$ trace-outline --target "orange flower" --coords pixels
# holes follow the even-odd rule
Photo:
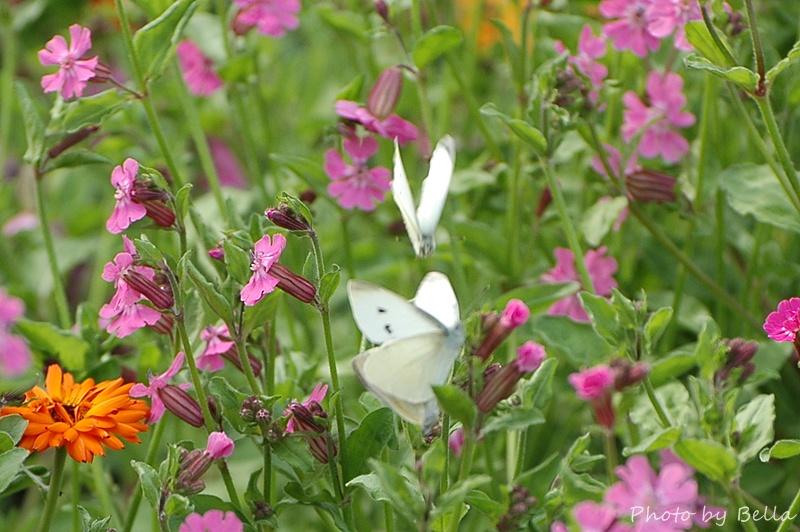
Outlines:
[[[141,443],[136,433],[148,430],[142,421],[148,414],[149,408],[144,401],[133,399],[128,395],[133,383],[123,384],[123,378],[96,384],[92,378],[76,384],[71,373],[64,373],[58,365],[54,364],[49,366],[45,383],[46,391],[37,385],[25,394],[25,403],[18,407],[8,406],[0,409],[0,415],[19,414],[28,421],[28,425],[18,445],[30,451],[43,451],[51,447],[57,448],[66,445],[68,454],[77,462],[92,462],[95,455],[105,455],[104,445],[111,449],[122,449],[124,445],[118,436],[132,443]]]
[[[458,0],[457,4],[460,25],[467,32],[477,30],[478,50],[484,53],[490,51],[494,44],[502,41],[500,31],[491,23],[491,19],[499,19],[508,26],[512,33],[516,42],[520,42],[520,23],[525,2],[521,0],[514,2],[510,0]]]

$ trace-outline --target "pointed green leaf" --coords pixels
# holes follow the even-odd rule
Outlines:
[[[590,318],[592,325],[599,335],[612,345],[614,345],[619,342],[621,332],[617,313],[609,300],[604,297],[586,292],[582,292],[578,294],[582,304]]]
[[[457,48],[461,43],[463,39],[461,31],[455,28],[448,26],[438,26],[431,29],[421,36],[415,44],[412,55],[416,68],[423,69],[441,56]]]
[[[624,196],[619,196],[608,201],[599,201],[586,210],[581,221],[580,228],[586,242],[592,247],[597,247],[615,224],[623,211],[628,206],[628,199]]]
[[[769,84],[772,84],[775,78],[784,70],[800,57],[800,41],[797,41],[784,59],[780,61],[769,70],[766,72],[766,79]]]
[[[726,56],[717,46],[707,28],[702,20],[688,22],[685,26],[685,35],[690,44],[707,60],[721,68],[726,68],[730,66]],[[728,50],[731,56],[730,50]]]
[[[653,434],[639,442],[639,444],[631,447],[625,447],[622,452],[623,456],[628,456],[652,452],[671,447],[674,443],[678,441],[682,433],[681,428],[670,427]]]
[[[228,272],[235,281],[244,286],[249,280],[252,274],[251,266],[250,253],[236,245],[227,238],[223,243],[224,257]]]
[[[481,107],[480,113],[485,116],[498,118],[510,128],[514,134],[527,143],[538,153],[544,153],[547,148],[547,141],[542,133],[536,128],[523,120],[510,117],[499,111],[494,103],[487,103]]]
[[[653,348],[666,329],[672,319],[673,309],[669,307],[663,307],[650,315],[644,327],[644,332],[647,352],[652,352]]]
[[[186,259],[182,261],[188,275],[197,288],[202,298],[217,316],[227,323],[233,318],[233,310],[230,303],[217,289],[213,284],[206,280],[205,276],[198,270],[191,260]]]
[[[346,461],[342,462],[345,482],[368,471],[367,466],[368,459],[377,457],[391,439],[395,438],[394,429],[394,416],[391,410],[387,408],[381,408],[371,412],[365,417],[357,428],[351,432],[347,439],[347,452]]]
[[[24,85],[20,82],[16,82],[15,86],[24,124],[27,144],[27,149],[23,157],[26,162],[37,168],[44,149],[45,131],[44,121],[36,106]]]
[[[0,417],[0,432],[8,434],[13,444],[17,444],[21,439],[28,424],[27,420],[18,415],[14,414],[15,415],[8,415]]]
[[[69,168],[95,164],[99,164],[114,165],[111,160],[99,154],[87,150],[79,149],[74,149],[66,152],[47,164],[47,169],[51,170],[59,168]]]
[[[433,390],[442,409],[447,413],[455,420],[461,422],[467,430],[473,426],[477,413],[477,409],[474,402],[470,398],[461,388],[453,385],[444,385],[440,386],[433,386]]]
[[[544,415],[537,408],[530,408],[518,407],[510,410],[500,415],[490,418],[483,427],[482,432],[485,434],[498,431],[523,430],[535,425],[543,424],[545,421]]]
[[[143,75],[146,80],[152,80],[161,74],[181,37],[184,27],[200,2],[196,0],[177,0],[157,18],[138,30],[133,38],[135,52]]]
[[[738,475],[739,463],[732,451],[716,441],[710,440],[689,439],[678,442],[674,447],[675,453],[689,465],[713,480],[727,485]]]
[[[319,297],[320,301],[323,305],[327,305],[328,302],[333,295],[340,282],[341,274],[339,267],[337,265],[333,265],[333,269],[324,275],[320,283]]]
[[[773,423],[776,415],[773,395],[762,395],[755,397],[740,408],[735,417],[735,425],[734,430],[738,441],[735,445],[738,449],[739,460],[744,463],[757,456],[762,449],[773,441],[774,437]]]
[[[451,485],[439,498],[435,509],[432,514],[434,516],[444,515],[456,507],[464,502],[468,494],[476,489],[489,483],[493,479],[487,475],[476,475],[474,474]]]
[[[707,59],[696,54],[689,54],[684,60],[685,67],[704,70],[725,80],[735,83],[752,94],[756,87],[758,82],[758,75],[754,72],[744,67],[735,67],[728,69],[718,66]]]
[[[27,450],[20,448],[13,448],[0,454],[0,493],[2,493],[12,482],[22,468],[25,460],[29,454]]]
[[[154,511],[159,512],[159,506],[161,485],[158,473],[153,467],[143,462],[132,460],[130,464],[139,477],[139,483],[143,493]]]
[[[82,97],[66,103],[57,115],[52,118],[47,130],[48,134],[65,134],[77,131],[86,127],[101,124],[103,120],[131,104],[131,97],[126,93],[122,93],[115,89],[109,89],[98,94]]]
[[[800,454],[800,440],[792,439],[788,440],[778,440],[769,448],[761,450],[759,457],[762,462],[766,462],[773,458],[776,459],[786,459]]]
[[[743,215],[752,215],[759,221],[777,227],[800,233],[800,218],[797,211],[792,205],[776,176],[767,165],[757,165],[750,163],[745,163],[732,166],[723,171],[719,176],[719,182],[732,208]]]

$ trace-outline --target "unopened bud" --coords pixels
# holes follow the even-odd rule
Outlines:
[[[193,426],[198,428],[204,426],[204,420],[201,408],[195,399],[184,390],[174,385],[168,384],[158,390],[159,396],[168,410],[172,412],[178,417]]]
[[[132,269],[127,269],[122,276],[123,280],[134,290],[140,293],[152,303],[154,307],[160,310],[170,309],[174,304],[174,298],[171,290],[168,286],[159,285],[141,273]]]
[[[171,333],[174,321],[170,315],[162,313],[158,321],[154,324],[149,326],[154,330],[160,334],[167,335]]]
[[[67,136],[60,142],[51,148],[48,152],[48,157],[52,159],[57,157],[66,150],[84,140],[92,134],[100,129],[98,125],[93,125],[81,129]]]
[[[379,76],[372,88],[368,97],[367,108],[371,114],[379,119],[387,117],[393,110],[399,97],[401,91],[403,78],[401,71],[394,66],[383,71]]]
[[[375,9],[378,14],[387,24],[391,24],[389,17],[389,10],[388,6],[384,0],[375,0],[374,5]]]
[[[626,186],[626,190],[631,197],[636,200],[645,203],[658,203],[671,202],[676,200],[674,189],[676,182],[674,178],[664,173],[646,169],[637,169],[637,170],[625,176]]]
[[[311,228],[307,220],[301,215],[293,211],[286,204],[282,204],[277,208],[270,208],[264,213],[271,222],[279,227],[293,231],[309,231]]]
[[[113,75],[111,70],[109,66],[99,61],[94,68],[94,76],[87,81],[97,84],[101,84],[106,82],[112,79]]]
[[[302,202],[307,205],[311,205],[315,200],[317,196],[314,190],[309,188],[301,192],[298,198]]]
[[[219,261],[224,262],[225,253],[221,243],[218,246],[214,248],[208,250],[209,257],[215,260]]]
[[[614,390],[619,391],[638,383],[643,380],[648,374],[650,370],[650,366],[646,362],[640,361],[633,363],[627,360],[621,359],[615,359],[610,362],[610,366],[614,374]]]
[[[308,280],[296,274],[284,266],[278,263],[274,263],[270,269],[270,274],[279,279],[277,287],[301,301],[305,303],[310,303],[314,301],[316,297],[316,287]]]

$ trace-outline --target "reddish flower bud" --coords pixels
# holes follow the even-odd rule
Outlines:
[[[320,419],[327,417],[327,413],[323,410],[318,402],[312,400],[308,402],[308,406],[302,404],[296,401],[291,402],[288,409],[291,412],[294,425],[293,433],[301,433],[308,443],[311,453],[316,459],[322,463],[328,463],[330,458],[329,449],[329,445],[335,457],[337,452],[335,446],[330,439],[330,434],[325,426],[320,423]],[[321,434],[321,436],[312,436],[313,433]]]
[[[508,302],[500,318],[495,322],[474,354],[485,362],[491,354],[510,334],[513,330],[526,322],[530,316],[530,312],[527,306],[521,300],[513,299]],[[484,324],[488,324],[488,317],[484,320]]]
[[[201,408],[195,399],[185,391],[174,385],[168,384],[158,390],[159,396],[168,410],[172,412],[178,417],[193,426],[198,428],[204,426],[204,420]]]
[[[60,142],[51,148],[48,152],[48,157],[52,159],[57,157],[66,150],[84,140],[92,134],[100,129],[98,125],[93,125],[81,129],[67,136]]]
[[[614,390],[620,391],[641,381],[646,377],[651,367],[645,362],[640,361],[633,363],[627,360],[621,359],[615,359],[611,361],[610,366],[614,373],[615,378],[614,383]]]
[[[676,182],[674,178],[664,173],[646,169],[637,169],[637,170],[625,176],[626,186],[626,190],[631,197],[636,200],[645,203],[658,203],[671,202],[676,200],[674,189]]]
[[[370,92],[367,104],[367,108],[372,115],[379,119],[385,119],[393,110],[401,92],[403,77],[401,71],[394,66],[383,71],[379,76]]]
[[[384,0],[375,0],[374,5],[375,9],[378,14],[387,24],[391,24],[389,17],[389,10],[388,6]]]
[[[279,227],[293,231],[309,231],[311,228],[307,220],[301,215],[292,211],[286,204],[282,204],[277,208],[270,208],[265,213],[266,217],[273,223]]]
[[[174,322],[171,316],[166,314],[162,314],[158,321],[154,324],[150,326],[154,330],[160,334],[166,335],[171,333]]]
[[[313,189],[307,189],[300,193],[298,199],[307,205],[311,205],[315,200],[317,196]]]
[[[549,187],[544,189],[540,197],[535,214],[536,218],[540,218],[543,214],[552,201],[552,193]]]
[[[296,274],[284,266],[278,263],[274,263],[270,269],[270,274],[279,279],[277,287],[301,301],[305,303],[310,303],[314,301],[316,297],[316,287],[308,280]]]
[[[155,308],[162,310],[170,309],[174,304],[174,298],[169,285],[159,285],[144,275],[132,269],[127,269],[122,276],[123,280],[134,290],[140,293],[152,303]]]
[[[223,262],[225,255],[224,250],[222,244],[218,244],[218,246],[214,248],[208,250],[208,254],[210,258]]]
[[[94,70],[94,76],[87,81],[97,84],[101,84],[113,79],[113,75],[110,67],[103,63],[98,61],[98,62]]]

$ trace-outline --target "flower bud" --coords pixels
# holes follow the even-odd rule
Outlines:
[[[221,244],[216,247],[208,250],[208,256],[212,259],[219,261],[224,262],[225,254]]]
[[[462,449],[465,444],[465,438],[463,426],[452,432],[448,441],[449,446],[451,450],[455,456],[460,456]]]
[[[277,287],[301,301],[305,303],[310,303],[314,301],[316,297],[316,287],[308,280],[296,274],[284,266],[278,263],[274,263],[270,269],[270,273],[279,280]]]
[[[154,330],[160,334],[167,335],[171,333],[174,321],[170,315],[162,313],[158,321],[154,324],[149,326]]]
[[[282,204],[277,208],[270,208],[265,213],[266,217],[273,223],[279,227],[293,231],[309,231],[311,228],[307,220],[301,214],[294,212],[288,205]]]
[[[535,214],[536,218],[541,218],[545,211],[552,201],[552,193],[549,187],[548,187],[543,190],[539,200]]]
[[[257,501],[252,501],[254,508],[253,516],[257,521],[260,520],[266,519],[274,515],[274,510],[272,506],[267,503],[263,501],[255,500]]]
[[[645,203],[657,203],[672,202],[676,200],[674,189],[676,182],[674,178],[664,173],[646,169],[638,169],[631,173],[625,175],[627,193],[635,200]]]
[[[623,359],[615,359],[611,361],[610,366],[614,372],[615,376],[614,387],[615,391],[620,391],[641,381],[646,377],[650,370],[649,366],[646,362],[640,361],[633,363]]]
[[[141,273],[133,269],[127,269],[122,276],[123,280],[134,290],[140,293],[151,302],[156,309],[163,310],[170,309],[174,304],[174,298],[171,290],[168,286],[160,286],[150,279]]]
[[[530,316],[530,312],[527,306],[521,301],[516,299],[512,299],[507,304],[502,314],[499,319],[491,328],[480,345],[476,350],[474,354],[482,360],[485,361],[502,341],[506,339],[514,329],[525,323]]]
[[[98,125],[93,125],[81,129],[67,136],[60,142],[51,148],[48,152],[48,157],[52,159],[57,157],[66,150],[84,140],[93,133],[100,129]]]
[[[87,81],[92,83],[101,84],[113,79],[113,74],[110,67],[103,63],[98,61],[94,69],[94,76]]]
[[[184,390],[174,385],[168,384],[158,390],[159,396],[168,410],[172,412],[178,417],[193,426],[198,428],[204,426],[204,420],[201,408],[195,399]]]
[[[389,17],[389,10],[388,6],[384,0],[375,0],[374,5],[375,9],[378,14],[387,24],[391,24]]]
[[[392,67],[384,70],[379,76],[372,88],[368,97],[367,108],[371,114],[381,120],[387,117],[393,110],[399,97],[402,87],[403,76],[401,71],[396,67]]]
[[[223,432],[219,431],[209,433],[206,452],[214,459],[226,458],[232,454],[234,449],[234,441]]]
[[[307,205],[311,205],[315,201],[317,196],[315,191],[309,188],[301,192],[298,198],[302,202]]]

